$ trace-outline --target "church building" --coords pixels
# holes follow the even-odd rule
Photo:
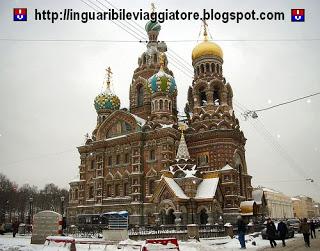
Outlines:
[[[233,89],[223,76],[223,52],[219,45],[209,40],[207,34],[207,25],[204,23],[203,40],[192,50],[192,63],[194,70],[194,78],[188,90],[185,110],[186,118],[183,122],[179,121],[177,103],[178,85],[173,73],[168,67],[167,46],[165,42],[159,42],[158,37],[161,27],[159,23],[149,22],[144,26],[149,38],[146,50],[138,59],[138,67],[134,70],[129,92],[130,104],[129,108],[121,108],[119,97],[111,91],[111,69],[107,68],[106,89],[95,98],[94,104],[97,114],[97,123],[91,135],[87,137],[85,144],[78,147],[80,156],[79,179],[71,181],[68,211],[68,220],[74,223],[78,214],[91,214],[126,210],[129,214],[129,223],[135,225],[172,224],[186,224],[190,223],[213,224],[222,219],[226,222],[234,222],[237,216],[241,214],[240,203],[252,199],[251,177],[248,173],[245,155],[246,138],[241,130],[233,109]]]

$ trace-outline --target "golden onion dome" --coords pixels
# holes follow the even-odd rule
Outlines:
[[[204,29],[204,34],[203,32],[204,37],[203,41],[197,45],[195,47],[192,52],[192,60],[194,60],[203,56],[214,56],[223,59],[223,52],[220,46],[217,44],[208,40],[207,25],[208,24],[204,21],[203,27]]]
[[[200,57],[205,56],[213,56],[220,57],[222,60],[223,56],[223,52],[220,46],[213,42],[207,41],[209,40],[205,40],[199,44],[193,49],[192,54],[192,60],[194,60]]]

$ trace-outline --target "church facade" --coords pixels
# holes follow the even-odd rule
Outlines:
[[[157,41],[161,26],[157,23],[148,22],[145,28],[149,38],[146,51],[138,58],[138,66],[134,71],[129,91],[130,109],[120,108],[120,100],[110,89],[110,68],[106,80],[106,90],[96,97],[94,103],[97,114],[97,125],[84,145],[77,147],[80,155],[79,179],[71,181],[68,211],[69,222],[75,222],[77,215],[100,213],[125,210],[129,212],[129,222],[136,225],[206,223],[214,223],[222,219],[227,222],[232,222],[240,212],[240,203],[252,199],[251,177],[248,173],[245,156],[245,144],[246,140],[233,111],[233,94],[231,86],[223,76],[223,53],[219,45],[207,39],[207,26],[204,25],[203,41],[192,50],[192,63],[194,70],[194,78],[188,91],[188,98],[185,109],[186,117],[183,124],[179,122],[177,104],[177,85],[173,73],[168,67],[168,60],[165,54],[167,47],[165,43]]]

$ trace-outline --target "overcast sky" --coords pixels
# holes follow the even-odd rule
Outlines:
[[[137,65],[137,59],[145,49],[145,45],[137,43],[65,42],[22,42],[0,41],[0,171],[19,184],[28,183],[42,187],[45,183],[53,182],[62,187],[68,187],[68,182],[78,174],[79,157],[76,147],[84,143],[84,136],[87,132],[91,133],[96,124],[96,114],[93,104],[94,97],[101,91],[106,66],[110,66],[114,72],[113,89],[120,98],[122,107],[129,107],[128,94],[133,72]],[[222,47],[224,54],[224,75],[233,88],[234,98],[237,103],[250,109],[262,108],[295,98],[320,91],[319,65],[320,61],[320,40],[301,41],[303,39],[320,39],[319,17],[320,1],[281,1],[277,0],[267,1],[184,1],[164,0],[155,2],[158,9],[200,11],[204,8],[213,8],[217,11],[285,11],[286,21],[244,21],[239,24],[232,22],[225,24],[220,21],[209,21],[209,30],[215,40],[239,40],[216,42]],[[320,152],[320,119],[319,115],[320,95],[311,99],[259,113],[259,120],[242,121],[239,109],[235,107],[243,130],[247,139],[246,152],[248,171],[253,177],[253,186],[262,185],[279,190],[291,196],[302,194],[310,196],[319,201],[320,175],[319,160]],[[109,21],[93,21],[86,24],[73,21],[56,23],[33,21],[33,9],[47,9],[60,11],[66,8],[81,11],[90,11],[89,7],[79,0],[61,1],[27,0],[23,1],[1,0],[0,5],[0,38],[43,39],[86,39],[135,40],[130,35]],[[198,40],[201,23],[197,21],[169,21],[162,24],[159,40]],[[192,80],[168,62],[174,73],[178,88],[178,110],[183,111],[188,87]],[[197,42],[168,42],[167,45],[191,66],[191,51]],[[121,1],[109,0],[118,7],[133,11],[141,8],[150,10],[150,1]],[[12,11],[14,7],[28,7],[30,21],[25,22],[12,22]],[[290,8],[306,8],[306,23],[290,23]],[[300,41],[244,41],[242,40],[271,40],[296,39]],[[315,179],[314,183],[304,181],[306,176]],[[138,21],[143,27],[146,21]],[[278,144],[284,151],[277,149]]]

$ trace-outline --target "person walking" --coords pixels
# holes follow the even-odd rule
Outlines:
[[[246,249],[245,238],[246,229],[246,225],[244,221],[241,216],[238,216],[237,219],[237,225],[238,237],[241,247],[241,249]]]
[[[276,241],[275,243],[276,232],[276,228],[274,222],[270,219],[272,218],[268,218],[267,223],[267,228],[266,233],[268,237],[271,247],[272,248],[276,247],[277,245]]]
[[[315,225],[314,221],[312,220],[311,219],[310,226],[311,238],[314,239],[312,238],[316,238]]]
[[[286,245],[285,240],[288,232],[288,228],[286,223],[281,220],[278,225],[278,228],[277,229],[279,233],[280,238],[282,241],[282,246],[285,247]]]
[[[19,224],[17,220],[15,220],[12,225],[13,233],[13,237],[15,237],[18,232]]]
[[[300,225],[300,231],[303,235],[305,244],[306,247],[310,247],[310,237],[309,239],[310,231],[310,227],[308,223],[307,224],[307,220],[308,219],[304,218]]]

